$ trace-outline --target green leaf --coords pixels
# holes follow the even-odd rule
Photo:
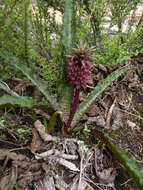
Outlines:
[[[60,92],[61,100],[61,105],[63,112],[65,123],[68,119],[71,107],[71,104],[73,96],[73,90],[69,85],[67,81],[67,77],[66,68],[67,62],[66,55],[68,54],[67,52],[69,47],[71,47],[72,41],[71,43],[72,37],[71,39],[71,34],[69,34],[67,33],[71,31],[71,24],[69,23],[67,25],[67,20],[69,21],[69,15],[71,12],[69,11],[68,13],[69,6],[66,5],[65,7],[64,22],[64,28],[62,46],[63,44],[62,55],[62,60],[61,77],[61,82],[60,86],[61,86]],[[68,4],[69,2],[69,0],[65,3]],[[67,34],[69,35],[66,35]]]
[[[51,117],[46,129],[47,132],[51,132],[54,128],[57,121],[58,116],[62,113],[58,111],[54,113],[53,114]]]
[[[143,189],[143,167],[134,159],[132,157],[129,153],[119,147],[113,143],[112,142],[110,139],[109,134],[108,136],[107,132],[99,130],[97,128],[93,131],[92,135],[93,134],[105,143],[106,145],[112,152],[116,157],[123,165],[134,179],[136,183],[140,189]]]
[[[24,58],[27,64],[29,64],[29,51],[28,42],[29,28],[29,23],[28,25],[29,17],[29,13],[28,15],[29,10],[30,0],[25,0],[24,3]]]
[[[67,48],[72,47],[75,39],[75,0],[66,0],[65,6],[64,17],[64,28],[62,42],[65,48]]]
[[[42,104],[38,103],[37,100],[33,99],[34,98],[24,96],[20,97],[13,96],[7,95],[3,95],[5,96],[0,97],[0,107],[12,107],[10,106],[19,107],[30,108],[39,106],[41,105],[42,107]]]
[[[71,103],[73,95],[73,91],[71,87],[69,87],[69,86],[66,79],[66,66],[67,60],[66,62],[67,49],[73,46],[75,39],[75,4],[75,0],[66,0],[64,14],[64,25],[62,41],[63,48],[62,53],[63,61],[61,75],[62,75],[61,78],[62,82],[61,87],[61,99],[62,109],[64,112],[64,114],[65,118],[68,114],[69,115]],[[65,120],[67,119],[66,117]]]
[[[129,67],[125,67],[121,68],[121,69],[114,72],[105,79],[103,84],[96,86],[95,88],[86,99],[83,103],[80,104],[78,110],[77,108],[77,112],[76,112],[72,123],[72,127],[74,127],[77,123],[78,122],[79,122],[84,113],[86,113],[90,107],[94,102],[97,98],[99,98],[104,91],[112,84],[112,82],[119,78],[119,77],[129,70]]]
[[[19,59],[15,57],[8,52],[4,52],[2,53],[1,51],[0,55],[6,62],[10,62],[11,64],[12,65],[18,69],[35,85],[45,97],[50,105],[55,111],[60,110],[60,107],[56,101],[56,99],[52,96],[50,95],[48,90],[47,89],[47,84],[42,81],[40,77],[39,79],[39,76],[35,74],[35,71],[31,69],[31,68],[24,64],[24,62],[19,62]]]

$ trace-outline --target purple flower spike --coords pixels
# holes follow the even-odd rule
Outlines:
[[[87,82],[91,79],[91,62],[86,60],[86,58],[82,57],[79,58],[77,54],[75,57],[70,57],[68,58],[67,73],[67,77],[70,84],[72,86],[77,89],[86,90],[87,86]]]
[[[91,61],[88,54],[87,54],[85,50],[77,50],[77,52],[75,52],[73,56],[68,57],[67,72],[67,78],[70,85],[74,87],[74,97],[73,102],[71,107],[71,111],[69,119],[67,123],[67,128],[71,128],[71,124],[75,113],[78,106],[79,98],[80,91],[83,90],[85,91],[87,87],[87,83],[91,78]]]

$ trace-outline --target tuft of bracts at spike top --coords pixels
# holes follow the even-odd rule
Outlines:
[[[71,110],[70,114],[69,119],[66,126],[68,127],[66,128],[71,128],[71,124],[75,113],[79,102],[79,95],[81,90],[86,90],[88,81],[91,79],[91,73],[92,67],[91,60],[87,54],[86,55],[86,51],[81,51],[77,52],[76,51],[75,55],[71,56],[68,57],[67,62],[68,60],[67,67],[67,79],[69,83],[74,89],[74,98],[72,103]]]

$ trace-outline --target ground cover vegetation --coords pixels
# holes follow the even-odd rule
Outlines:
[[[143,6],[139,0],[85,0],[64,0],[60,1],[50,0],[23,1],[13,0],[0,0],[0,147],[0,190],[39,189],[73,189],[77,190],[98,189],[143,189],[143,167],[142,163],[143,143],[143,72],[143,12],[138,17],[138,9]]]

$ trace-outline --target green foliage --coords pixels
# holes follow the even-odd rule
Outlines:
[[[13,64],[14,62],[14,66],[24,74],[40,91],[45,97],[51,106],[54,110],[58,110],[60,109],[58,104],[55,98],[51,96],[48,90],[47,89],[47,85],[40,79],[38,75],[36,75],[34,70],[27,66],[21,61],[21,63],[19,63],[19,60],[15,57],[9,53],[5,52],[2,52],[0,55],[1,56],[5,57],[6,55],[7,57],[5,59],[7,62]]]
[[[110,3],[111,17],[110,25],[108,30],[104,29],[104,26],[103,28],[102,37],[101,39],[102,43],[100,43],[97,47],[97,51],[95,56],[96,58],[96,63],[103,64],[111,66],[122,64],[131,59],[132,56],[139,52],[142,46],[141,42],[142,38],[142,33],[143,27],[142,25],[136,28],[135,32],[133,30],[136,23],[135,20],[135,13],[140,0],[130,0],[132,1],[124,0],[118,0],[120,1],[112,0],[108,0],[107,3]],[[129,14],[131,18],[126,25],[126,32],[123,31],[123,25]],[[116,27],[117,32],[113,31],[111,32],[110,30],[113,26]]]
[[[137,55],[141,50],[143,46],[141,42],[143,39],[143,25],[141,25],[133,32],[131,32],[126,35],[122,33],[119,34],[119,35],[111,37],[104,36],[103,45],[103,49],[97,48],[96,57],[96,63],[101,64],[112,66],[123,64],[129,60],[130,60],[132,56]]]
[[[91,46],[99,45],[101,40],[102,33],[103,27],[103,23],[105,19],[106,8],[107,2],[106,0],[101,0],[91,1],[93,0],[86,1],[84,0],[82,4],[81,0],[77,6],[78,13],[76,17],[77,29],[76,27],[77,38],[77,42],[79,45],[81,41],[85,42]]]
[[[4,127],[5,121],[6,120],[2,117],[0,117],[0,128],[3,127]]]
[[[139,54],[137,53],[141,52],[141,50],[143,47],[142,43],[141,43],[143,40],[143,24],[141,24],[141,25],[137,27],[136,31],[132,32],[129,33],[126,41],[126,47],[129,52],[130,52],[131,56],[134,55]]]
[[[60,115],[60,112],[56,111],[58,112],[53,113],[53,114],[50,119],[48,124],[44,126],[46,127],[46,130],[48,132],[54,131],[53,130],[56,124],[58,116]]]
[[[86,11],[84,9],[80,9],[79,11],[79,15],[76,20],[76,23],[78,27],[77,27],[76,31],[77,35],[75,36],[77,36],[76,41],[77,44],[80,44],[81,41],[85,42],[85,41],[91,44],[91,43],[93,40],[90,34],[91,34],[91,29],[90,16],[87,15],[85,18]]]
[[[12,1],[8,0],[4,1],[1,2],[1,5],[0,10],[1,8],[0,15],[0,28],[1,26],[0,35],[0,48],[9,50],[18,55],[19,55],[22,53],[23,47],[21,50],[21,46],[22,44],[18,42],[22,42],[22,37],[23,39],[22,32],[22,28],[23,17],[19,18],[20,14],[22,15],[21,9],[22,11],[22,5],[16,1],[13,1],[12,5],[10,2]]]
[[[23,59],[25,55],[24,54],[25,50],[24,31],[24,3],[23,3],[19,1],[11,1],[9,0],[3,1],[4,0],[0,1],[0,51],[5,50],[9,51],[20,58]],[[12,77],[16,74],[18,75],[18,74],[15,69],[11,65],[7,64],[4,60],[0,58],[0,71],[1,75],[0,76],[0,80],[6,80]],[[27,1],[24,2],[28,2],[28,0]]]
[[[5,125],[5,121],[4,117],[0,117],[0,138],[1,140],[5,140],[6,138],[6,136],[5,133],[1,130],[4,129]]]
[[[0,97],[0,107],[23,107],[27,108],[38,107],[42,106],[40,107],[44,106],[43,105],[37,102],[37,101],[30,97],[23,97],[25,96],[19,97],[7,95],[3,95],[5,96]]]
[[[75,41],[74,42],[75,36],[75,15],[75,1],[73,0],[66,0],[65,4],[64,15],[63,31],[62,40],[62,47],[63,45],[62,54],[62,60],[61,77],[61,101],[63,112],[64,112],[65,120],[67,120],[67,115],[69,115],[70,109],[71,104],[73,95],[73,90],[68,84],[66,76],[66,66],[67,62],[66,57],[68,53],[68,48],[70,48],[74,45]]]
[[[97,63],[106,65],[113,66],[120,64],[122,64],[129,60],[130,60],[132,54],[131,53],[127,47],[126,48],[127,44],[126,43],[122,43],[121,40],[120,36],[116,36],[111,38],[106,38],[104,41],[104,49],[102,53],[97,54],[96,61]]]
[[[42,66],[41,73],[42,77],[47,81],[47,85],[50,92],[56,94],[57,94],[58,88],[58,82],[59,82],[58,80],[60,76],[60,69],[58,64],[57,56],[59,56],[59,55],[56,56],[56,55],[51,59],[50,59],[48,63],[47,60],[48,59],[41,57],[40,62],[41,68]],[[57,53],[58,54],[58,50]]]
[[[32,133],[32,129],[30,128],[22,128],[20,127],[16,129],[16,132],[20,139],[25,139],[29,137],[29,135],[30,137]]]
[[[0,139],[2,140],[6,140],[6,136],[4,132],[0,131]]]
[[[60,75],[61,57],[61,44],[60,40],[61,30],[61,26],[56,20],[56,16],[57,12],[52,9],[51,11],[50,11],[48,2],[41,1],[37,0],[37,6],[35,9],[34,6],[32,10],[31,27],[32,25],[31,31],[33,35],[32,47],[34,47],[29,50],[32,52],[32,57],[31,61],[37,62],[36,63],[39,68],[40,66],[40,75],[47,81],[48,87],[50,92],[57,94],[57,87],[59,80]],[[60,14],[59,11],[58,14]]]
[[[142,36],[142,29],[138,29],[133,33],[130,27],[134,25],[135,20],[134,17],[136,8],[140,0],[130,0],[132,1],[122,0],[118,1],[112,0],[76,1],[76,4],[73,0],[65,2],[64,0],[59,2],[52,0],[48,1],[44,0],[37,0],[36,9],[31,3],[29,7],[29,0],[22,1],[24,2],[5,0],[0,1],[0,50],[8,50],[21,59],[26,61],[32,67],[36,69],[39,73],[47,82],[49,89],[52,93],[56,94],[59,89],[59,79],[64,80],[62,77],[65,69],[63,66],[66,62],[63,58],[67,53],[63,51],[62,42],[66,48],[70,44],[76,43],[78,44],[82,41],[91,46],[96,44],[97,49],[96,56],[96,62],[106,64],[113,65],[123,63],[133,55],[136,49],[141,50],[141,40],[136,41],[137,36]],[[120,22],[122,26],[125,19],[132,9],[133,13],[127,36],[123,34],[122,27],[116,36],[112,38],[107,32],[104,27],[106,14],[106,9],[109,2],[112,13],[111,22],[111,26],[119,25]],[[2,59],[0,57],[0,71],[1,73],[0,80],[6,80],[15,75],[19,76],[19,73]],[[56,21],[57,10],[62,17],[63,11],[64,13],[64,25],[60,24]],[[56,40],[52,40],[52,35],[56,35]],[[74,18],[75,13],[76,8],[76,23]],[[67,9],[67,11],[64,11],[64,6]],[[64,28],[64,34],[61,33]],[[61,35],[63,37],[61,43]],[[54,12],[51,14],[51,10]],[[69,41],[71,37],[71,43]]]
[[[77,128],[79,127],[74,128],[72,132],[73,132],[74,136],[76,136],[78,138],[83,140],[88,139],[91,132],[91,129],[85,124],[84,128],[83,129]]]
[[[16,70],[15,72],[10,65],[7,65],[6,62],[5,64],[3,60],[0,60],[0,74],[1,72],[0,79],[1,81],[5,81],[9,79],[15,74],[16,74]]]
[[[136,10],[136,8],[138,4],[141,1],[139,0],[117,0],[119,1],[113,0],[108,0],[108,1],[110,4],[112,15],[111,17],[112,25],[116,25],[116,23],[118,27],[120,32],[121,32],[122,28],[122,24],[123,24],[127,16],[131,11],[132,10]]]
[[[25,0],[24,3],[24,57],[25,61],[29,66],[29,46],[28,42],[29,32],[29,8],[30,0]]]

